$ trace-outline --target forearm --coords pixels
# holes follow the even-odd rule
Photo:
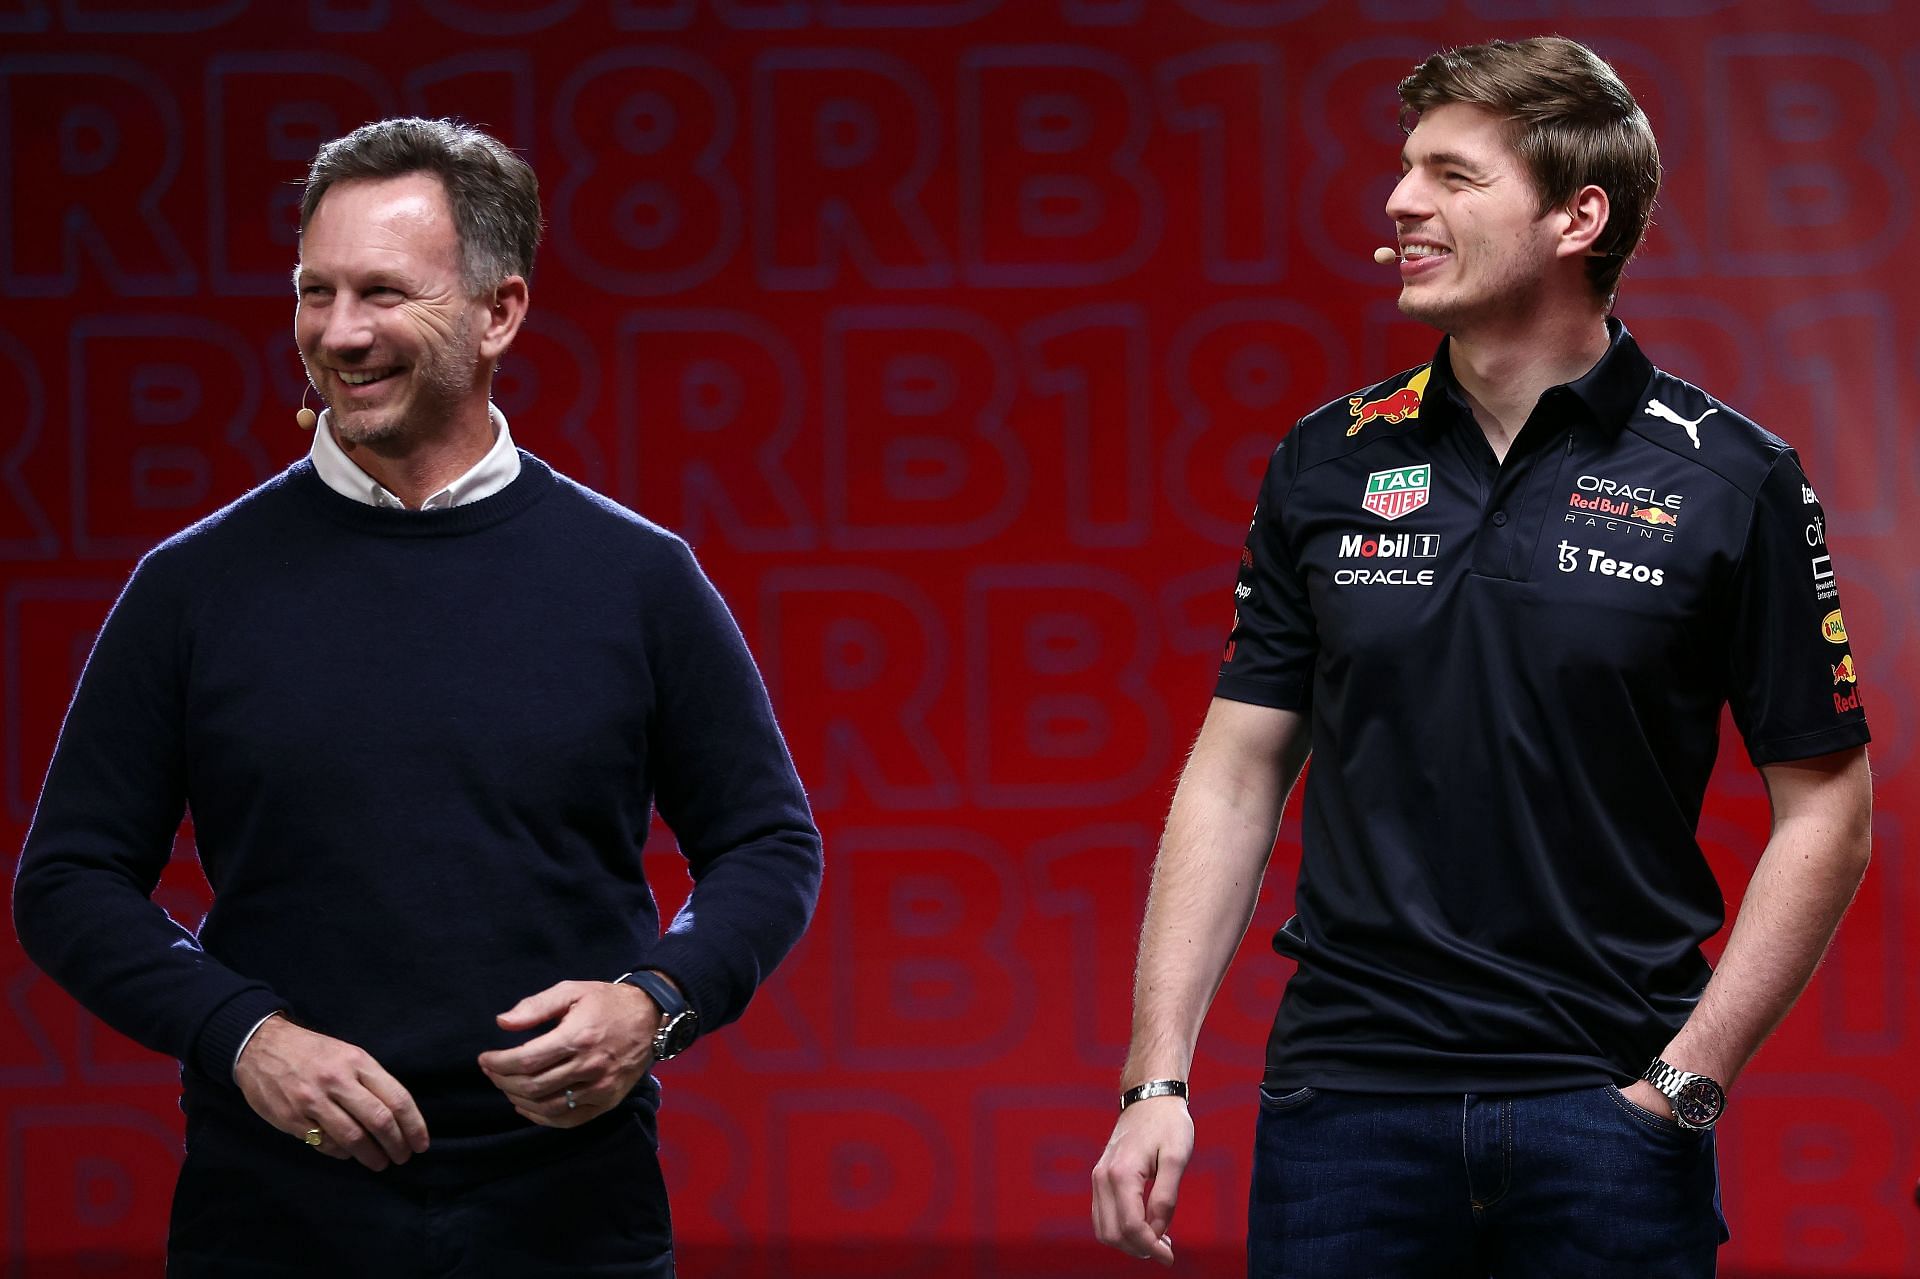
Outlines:
[[[1287,793],[1306,755],[1304,732],[1289,736],[1280,751],[1246,758],[1242,744],[1219,730],[1219,716],[1237,717],[1249,709],[1216,702],[1177,789],[1155,866],[1138,951],[1132,1035],[1121,1087],[1156,1078],[1186,1079],[1203,1019],[1250,922]]]
[[[30,839],[15,888],[15,926],[27,955],[85,1008],[113,1028],[146,1047],[197,1065],[211,1078],[227,1081],[240,1044],[262,1016],[284,1005],[267,986],[239,975],[205,953],[192,934],[171,919],[139,886],[113,870],[53,851],[54,838]]]
[[[821,842],[812,824],[796,821],[742,843],[698,865],[693,892],[658,944],[631,966],[655,969],[674,981],[700,1015],[702,1029],[709,1032],[738,1018],[756,990],[804,933],[818,898],[822,872]]]
[[[1775,793],[1776,825],[1747,888],[1737,919],[1719,964],[1696,1008],[1662,1056],[1673,1064],[1731,1085],[1807,986],[1866,870],[1870,852],[1870,793],[1863,750],[1844,762],[1821,785],[1828,789],[1783,815],[1778,777],[1768,776]]]

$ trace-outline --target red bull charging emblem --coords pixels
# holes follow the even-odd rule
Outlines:
[[[1430,365],[1417,371],[1406,385],[1386,396],[1371,401],[1359,396],[1349,397],[1350,411],[1355,420],[1345,433],[1350,437],[1357,434],[1364,426],[1377,419],[1392,423],[1418,418],[1422,396],[1430,374]]]

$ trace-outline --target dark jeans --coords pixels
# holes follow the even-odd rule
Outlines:
[[[256,1276],[350,1276],[374,1279],[485,1279],[527,1276],[618,1276],[622,1279],[672,1279],[674,1268],[666,1194],[650,1124],[630,1111],[608,1115],[574,1131],[561,1149],[480,1172],[434,1160],[434,1151],[378,1173],[319,1154],[284,1136],[244,1139],[225,1132],[196,1143],[193,1125],[173,1204],[168,1250],[169,1279],[251,1279]]]
[[[1262,1088],[1250,1208],[1248,1267],[1252,1279],[1425,1279],[1703,1279],[1714,1274],[1716,1249],[1725,1240],[1712,1135],[1689,1131],[1628,1101],[1613,1087],[1597,1087],[1556,1093],[1411,1096],[1345,1093],[1306,1088],[1278,1095]]]

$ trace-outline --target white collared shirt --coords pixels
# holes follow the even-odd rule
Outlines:
[[[506,420],[496,405],[489,403],[488,410],[494,429],[494,442],[486,454],[468,471],[424,500],[418,510],[446,509],[476,501],[502,490],[517,477],[522,466]],[[323,411],[316,427],[309,458],[318,476],[335,492],[363,504],[405,510],[404,503],[352,461],[340,447],[329,426],[330,410]]]

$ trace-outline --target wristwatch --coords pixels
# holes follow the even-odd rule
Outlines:
[[[1707,1076],[1681,1070],[1656,1057],[1641,1076],[1669,1099],[1674,1109],[1676,1121],[1681,1128],[1691,1130],[1710,1130],[1722,1115],[1726,1102],[1725,1092],[1719,1083]]]
[[[656,1004],[663,1015],[651,1043],[655,1063],[667,1061],[683,1052],[697,1037],[699,1029],[698,1014],[674,986],[659,973],[649,970],[640,970],[623,975],[619,980],[643,990]]]

